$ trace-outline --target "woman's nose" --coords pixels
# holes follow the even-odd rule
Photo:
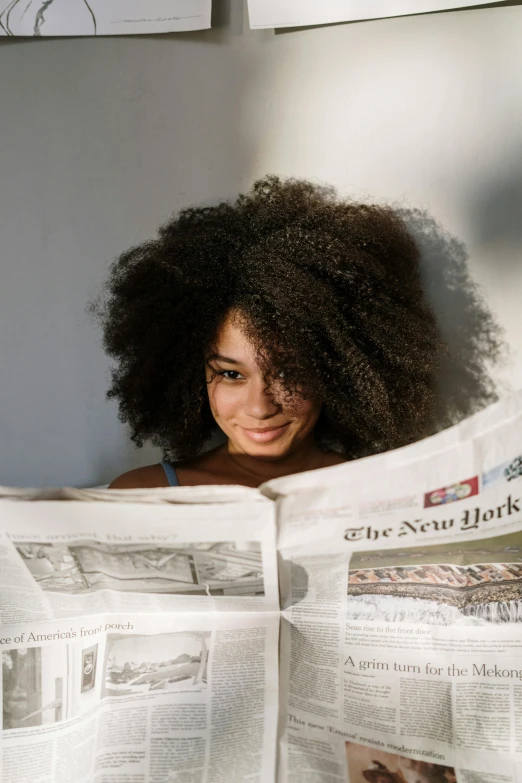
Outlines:
[[[266,381],[261,378],[257,379],[251,379],[248,384],[245,408],[245,413],[253,418],[262,419],[274,415],[279,410],[279,406],[275,400],[273,394],[267,386]]]

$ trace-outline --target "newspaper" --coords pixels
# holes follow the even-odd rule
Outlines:
[[[251,29],[285,27],[310,26],[352,21],[417,14],[498,3],[503,0],[322,0],[318,2],[314,0],[248,0],[248,9]]]
[[[211,27],[211,0],[0,0],[0,36],[25,36],[29,37],[64,36],[125,35],[160,33],[199,30]]]
[[[270,482],[257,490],[238,487],[197,487],[154,490],[0,490],[0,645],[2,649],[2,780],[6,783],[161,783],[366,783],[522,783],[522,396],[521,392],[437,436],[396,451],[336,467]]]

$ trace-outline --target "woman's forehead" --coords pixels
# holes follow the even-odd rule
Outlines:
[[[218,354],[222,357],[232,358],[236,362],[245,364],[256,365],[256,352],[254,347],[246,336],[239,319],[235,313],[228,313],[218,331],[213,346],[213,354]]]

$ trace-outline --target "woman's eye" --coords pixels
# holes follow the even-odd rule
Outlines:
[[[236,380],[243,377],[241,375],[239,372],[230,370],[225,370],[227,371],[222,371],[217,374],[229,380]]]

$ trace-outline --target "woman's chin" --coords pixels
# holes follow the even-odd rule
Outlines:
[[[257,459],[266,460],[277,460],[282,458],[289,453],[291,444],[287,442],[276,441],[268,443],[256,443],[243,441],[237,446],[240,446],[240,451],[246,455]]]

